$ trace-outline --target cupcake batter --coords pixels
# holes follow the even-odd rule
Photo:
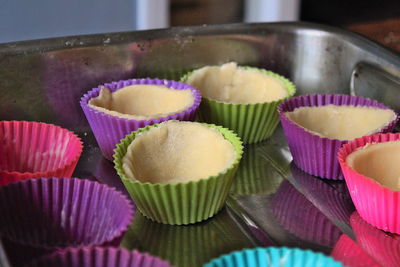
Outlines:
[[[171,89],[167,87],[158,85],[131,85],[112,92],[107,88],[102,88],[98,97],[93,98],[89,101],[88,105],[92,108],[110,115],[128,119],[142,120],[163,117],[180,112],[192,106],[194,102],[194,98],[191,90],[181,90]]]
[[[357,106],[348,106],[326,105],[324,106],[304,107],[300,107],[290,112],[286,112],[285,115],[292,121],[308,131],[321,137],[342,140],[350,140],[367,135],[378,132],[396,118],[396,114],[392,110],[369,107]]]
[[[288,96],[288,93],[283,83],[278,79],[257,70],[249,70],[239,67],[235,62],[223,64],[222,66],[207,66],[194,71],[188,78],[186,82],[201,91],[202,95],[207,98],[227,103],[240,104],[250,104],[270,102],[282,99]]]
[[[229,167],[233,162],[235,158],[235,153],[233,145],[223,137],[223,135],[216,130],[199,123],[193,122],[169,121],[138,135],[128,147],[127,154],[122,158],[124,172],[129,178],[143,182],[156,183],[174,183],[191,181],[195,181],[217,175]]]
[[[349,167],[362,174],[375,180],[381,184],[395,191],[400,191],[400,165],[398,160],[400,157],[400,141],[391,141],[391,142],[368,144],[365,146],[360,148],[352,153],[346,158],[346,162]]]

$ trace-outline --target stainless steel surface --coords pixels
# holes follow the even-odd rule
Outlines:
[[[360,36],[335,28],[304,23],[273,23],[269,24],[242,24],[175,28],[171,29],[61,38],[14,43],[0,45],[0,120],[33,120],[54,123],[75,131],[83,139],[85,148],[74,175],[81,178],[97,180],[125,191],[113,169],[112,163],[103,159],[78,103],[84,92],[101,83],[133,77],[154,77],[176,79],[188,70],[205,65],[236,61],[240,64],[266,68],[288,77],[297,85],[298,94],[319,93],[351,93],[374,97],[398,109],[397,104],[392,101],[400,74],[400,58],[395,54]],[[328,182],[302,173],[291,162],[291,155],[280,127],[269,141],[247,147],[226,209],[215,217],[203,223],[190,226],[167,226],[153,223],[140,216],[135,219],[122,244],[130,249],[135,248],[166,258],[180,266],[199,266],[211,258],[230,251],[257,245],[276,245],[297,246],[330,253],[340,234],[345,233],[354,238],[349,218],[354,209],[343,182]],[[379,71],[369,71],[380,83],[362,83],[355,79],[361,65],[378,67]],[[382,84],[389,93],[388,97],[382,95]],[[314,216],[316,221],[306,221]],[[299,203],[303,204],[293,209]]]

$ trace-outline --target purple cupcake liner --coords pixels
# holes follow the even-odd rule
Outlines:
[[[301,169],[310,174],[324,178],[336,180],[343,180],[343,176],[337,158],[337,154],[341,146],[349,141],[340,140],[321,137],[310,132],[299,126],[295,123],[288,119],[285,113],[290,112],[299,107],[304,107],[332,105],[347,105],[373,107],[383,109],[391,109],[386,106],[376,101],[366,98],[348,95],[330,94],[316,94],[312,95],[307,95],[291,98],[285,101],[278,106],[279,115],[288,143],[295,164]],[[391,122],[379,132],[389,132],[393,130],[398,120],[398,115],[396,119]]]
[[[33,261],[24,267],[51,267],[55,266],[60,267],[68,267],[72,266],[77,267],[156,267],[170,267],[171,265],[166,261],[150,255],[146,253],[141,253],[135,250],[131,251],[122,248],[102,247],[93,247],[89,248],[70,248],[58,251],[54,253]]]
[[[301,239],[314,242],[327,247],[333,247],[336,242],[342,233],[331,221],[324,216],[321,212],[287,181],[283,182],[271,201],[273,214],[279,223],[288,231]]]
[[[23,257],[24,253],[31,256],[46,253],[69,246],[76,247],[100,245],[117,245],[133,218],[135,211],[127,197],[114,189],[100,183],[74,178],[39,178],[15,182],[0,188],[0,235],[7,240],[7,246]],[[25,249],[23,251],[16,251],[17,246]],[[33,252],[27,251],[31,247]]]
[[[194,121],[197,112],[201,101],[201,95],[199,91],[189,85],[176,81],[145,78],[147,79],[135,79],[123,80],[116,82],[107,83],[94,88],[83,96],[80,101],[81,106],[89,123],[92,130],[102,152],[105,158],[112,160],[113,151],[120,140],[130,133],[146,126],[160,123],[169,120]],[[194,104],[187,109],[169,116],[146,120],[138,120],[121,118],[107,114],[92,108],[88,104],[89,100],[99,95],[102,88],[107,87],[112,93],[124,87],[132,85],[140,85],[138,84],[155,85],[160,85],[179,90],[191,90],[194,97]]]

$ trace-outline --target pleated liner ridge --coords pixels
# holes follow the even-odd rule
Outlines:
[[[201,95],[197,90],[190,86],[183,83],[168,80],[152,79],[146,78],[148,79],[136,79],[124,80],[105,84],[93,89],[87,93],[81,98],[80,103],[101,150],[105,158],[109,160],[113,160],[113,151],[118,143],[128,134],[140,128],[170,120],[194,121],[195,117],[201,101]],[[89,107],[88,103],[90,99],[97,97],[100,93],[101,89],[105,87],[114,92],[124,87],[137,84],[156,85],[164,86],[178,90],[191,90],[194,98],[194,102],[192,106],[180,112],[164,117],[146,120],[137,120],[121,118],[104,113]]]
[[[134,139],[136,135],[148,130],[152,127],[157,127],[157,124],[152,126],[148,126],[130,134],[117,145],[114,156],[114,161],[116,170],[130,195],[139,209],[144,215],[152,220],[162,223],[176,225],[189,224],[199,222],[211,217],[217,213],[224,205],[234,176],[243,152],[242,142],[233,132],[216,125],[204,124],[219,131],[234,147],[236,153],[236,157],[232,165],[220,174],[197,181],[192,181],[183,183],[169,184],[159,184],[143,183],[126,177],[122,167],[122,159],[126,153],[129,145]]]
[[[342,267],[341,263],[337,262],[331,258],[326,256],[321,253],[312,252],[311,250],[303,250],[296,248],[291,248],[281,247],[279,248],[273,247],[263,248],[247,249],[224,255],[211,261],[204,266],[207,267],[293,267],[297,266],[308,267],[322,266],[327,267]]]
[[[37,248],[43,248],[51,250],[69,246],[103,245],[113,241],[126,231],[134,215],[133,206],[126,197],[114,189],[100,183],[74,178],[67,179],[61,178],[38,178],[9,184],[0,188],[0,231],[4,237],[17,243]]]
[[[263,141],[271,136],[279,122],[277,108],[280,103],[289,97],[294,96],[296,89],[294,84],[284,77],[270,71],[258,68],[250,67],[241,67],[250,70],[256,70],[273,77],[276,78],[282,82],[288,93],[287,97],[276,101],[253,104],[234,104],[221,102],[204,97],[200,106],[200,119],[205,122],[223,126],[237,133],[245,144],[249,144]],[[192,71],[181,78],[182,82],[186,82]]]
[[[343,146],[338,155],[339,161],[352,199],[358,213],[365,221],[382,230],[398,234],[400,234],[400,215],[399,211],[400,195],[400,191],[394,191],[380,184],[374,180],[359,173],[349,167],[346,163],[346,157],[358,148],[370,143],[379,143],[400,140],[400,134],[384,133],[386,134],[376,134],[356,139],[353,141]]]
[[[382,109],[390,109],[377,101],[360,97],[346,95],[324,94],[316,94],[314,95],[307,95],[295,97],[287,100],[279,105],[278,110],[280,118],[288,143],[294,161],[297,166],[304,171],[310,174],[324,178],[335,180],[342,180],[343,176],[337,158],[337,153],[342,145],[348,142],[334,139],[325,138],[311,133],[288,119],[285,113],[290,112],[299,107],[324,106],[332,104],[335,105],[348,105],[374,107]],[[382,132],[389,132],[393,130],[399,117],[395,117],[397,118],[391,122],[380,131]]]
[[[72,266],[77,267],[136,267],[140,266],[147,267],[167,267],[172,266],[166,261],[145,253],[141,253],[135,250],[131,251],[122,248],[102,247],[93,247],[89,248],[70,248],[56,252],[50,255],[46,256],[34,261],[24,267],[68,267]]]
[[[55,125],[37,122],[19,121],[0,121],[0,140],[2,140],[0,147],[1,151],[0,156],[0,186],[16,181],[40,177],[71,177],[82,152],[83,146],[80,138],[72,132]]]

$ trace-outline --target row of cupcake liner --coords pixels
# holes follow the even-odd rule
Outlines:
[[[235,151],[235,160],[227,169],[217,175],[196,181],[172,184],[145,183],[131,179],[126,176],[122,167],[122,160],[127,152],[127,148],[137,135],[159,126],[159,124],[142,128],[126,136],[116,147],[114,157],[115,168],[130,195],[134,201],[141,213],[152,220],[163,223],[177,225],[194,223],[202,221],[211,217],[217,213],[224,205],[230,189],[234,176],[239,164],[243,151],[242,143],[235,133],[220,126],[209,124],[202,124],[220,132],[226,140],[231,143]]]

